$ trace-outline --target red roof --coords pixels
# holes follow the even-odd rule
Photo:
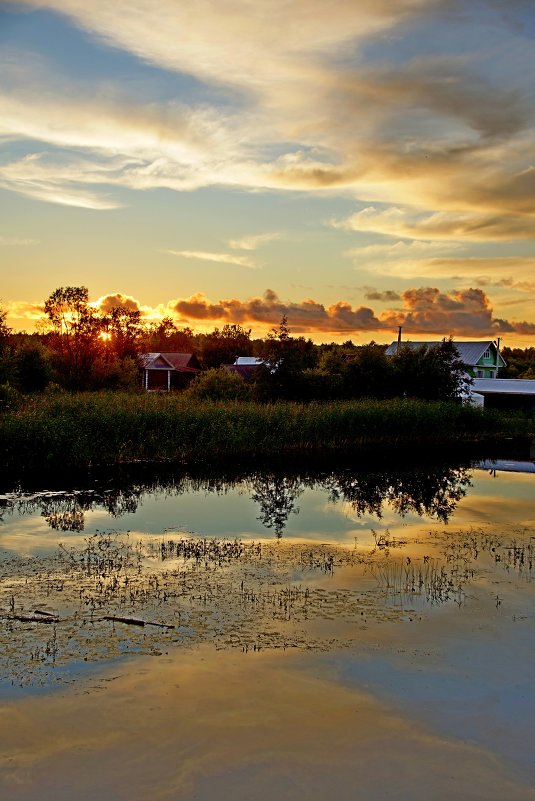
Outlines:
[[[163,352],[141,354],[140,359],[141,366],[145,369],[170,369],[181,372],[199,372],[198,368],[191,366],[191,362],[196,363],[196,357],[191,353]]]

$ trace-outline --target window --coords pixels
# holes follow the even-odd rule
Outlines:
[[[491,359],[491,350],[489,346],[484,353],[482,358],[486,360]]]

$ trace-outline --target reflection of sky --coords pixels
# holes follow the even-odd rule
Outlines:
[[[260,504],[250,499],[249,486],[243,485],[220,494],[197,491],[176,495],[168,492],[143,496],[136,512],[113,517],[101,505],[85,512],[83,533],[53,531],[40,513],[20,514],[16,509],[4,513],[0,528],[0,548],[30,554],[53,548],[57,542],[71,542],[99,531],[134,532],[144,534],[160,534],[166,530],[182,530],[204,536],[256,538],[274,536],[274,530],[266,528],[260,520]],[[384,504],[382,518],[368,513],[359,517],[348,502],[343,501],[331,502],[327,490],[305,488],[296,500],[284,531],[284,538],[354,543],[356,537],[361,546],[373,541],[372,529],[380,534],[387,528],[394,537],[405,538],[431,528],[444,527],[443,523],[411,513],[402,518],[388,503]],[[498,473],[494,476],[482,470],[475,470],[465,498],[461,499],[449,522],[450,527],[493,524],[519,526],[529,526],[535,523],[535,474]]]

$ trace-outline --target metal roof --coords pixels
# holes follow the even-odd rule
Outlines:
[[[495,343],[491,340],[485,341],[454,341],[454,344],[458,351],[461,361],[468,366],[475,366],[489,347],[496,349]],[[405,341],[401,342],[401,347],[408,347],[413,350],[426,346],[434,347],[442,344],[444,340],[438,341],[417,342],[409,341]],[[391,356],[396,355],[398,348],[397,341],[390,344],[386,351],[386,355]],[[505,362],[500,353],[500,366],[505,366]]]
[[[475,392],[482,394],[496,394],[535,395],[535,380],[527,379],[492,379],[474,378],[471,389]]]
[[[235,361],[234,364],[238,366],[258,366],[264,363],[263,359],[251,356],[238,356]]]

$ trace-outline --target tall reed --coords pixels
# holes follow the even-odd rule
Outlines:
[[[227,459],[235,457],[270,457],[292,451],[310,452],[363,445],[436,444],[481,440],[487,437],[526,434],[529,424],[519,419],[509,420],[498,414],[452,403],[433,403],[406,399],[349,401],[303,404],[289,402],[264,405],[251,402],[225,402],[196,401],[174,394],[85,393],[36,396],[17,409],[0,414],[0,455],[5,469],[77,468],[140,460]]]

